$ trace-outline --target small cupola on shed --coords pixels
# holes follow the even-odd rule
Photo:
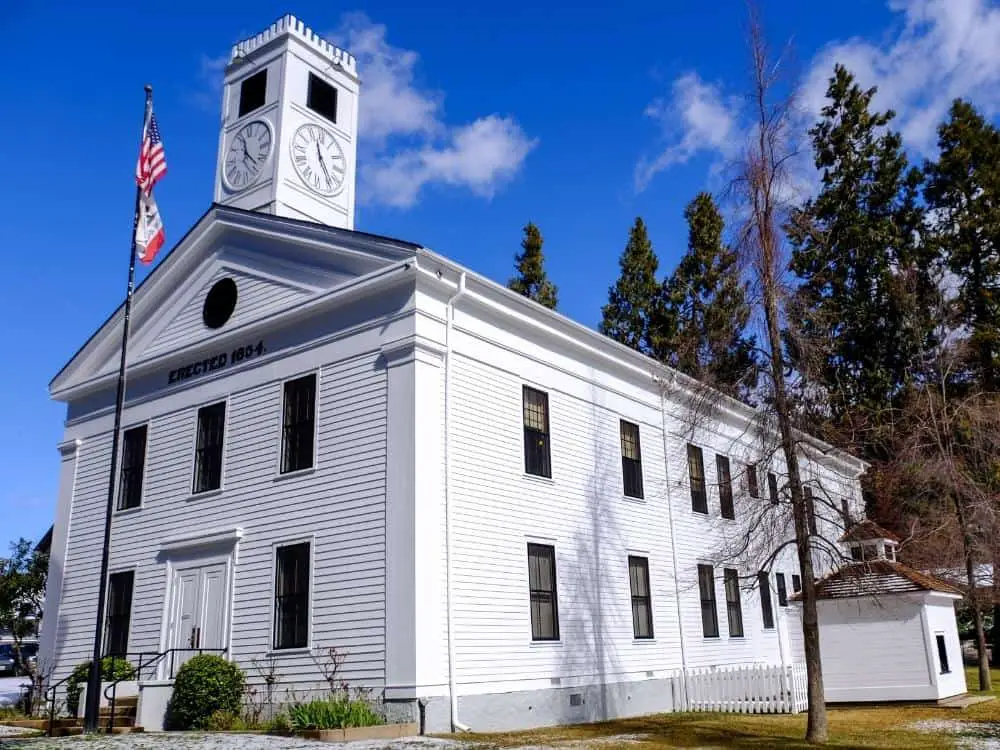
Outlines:
[[[897,549],[901,540],[897,535],[883,528],[871,520],[865,520],[853,526],[842,535],[838,541],[844,549],[846,556],[855,561],[886,560],[893,562],[897,562]]]

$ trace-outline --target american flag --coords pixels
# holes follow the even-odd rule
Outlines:
[[[136,180],[143,193],[150,194],[157,181],[165,175],[167,168],[164,150],[155,116],[151,111],[148,123],[144,129],[140,152],[136,168]]]

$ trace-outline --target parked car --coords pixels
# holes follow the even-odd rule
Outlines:
[[[19,670],[16,661],[16,655],[13,643],[0,643],[0,674],[12,675],[16,676],[25,670]],[[21,653],[23,662],[31,668],[37,663],[38,645],[36,642],[29,642],[21,644]]]

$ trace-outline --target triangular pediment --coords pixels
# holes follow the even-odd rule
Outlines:
[[[419,246],[386,238],[226,207],[213,205],[133,294],[128,360],[130,372],[218,340],[268,324],[330,296],[368,276],[413,257]],[[95,333],[49,385],[53,396],[61,398],[107,386],[107,380],[117,375],[123,326],[123,305]],[[206,325],[203,314],[207,294],[220,279],[232,279],[237,290],[236,303],[224,324],[214,329]]]

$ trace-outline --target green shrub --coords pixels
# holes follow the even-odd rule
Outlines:
[[[167,728],[180,730],[207,729],[210,718],[219,711],[239,716],[246,675],[236,665],[217,655],[202,654],[189,659],[178,671],[175,679],[173,694],[167,709]]]
[[[288,709],[289,720],[293,729],[297,730],[320,729],[334,729],[373,726],[383,724],[385,720],[372,706],[369,702],[360,696],[352,698],[346,693],[341,693],[329,697],[291,705]]]
[[[273,734],[279,734],[286,735],[291,733],[292,727],[288,716],[285,712],[280,712],[271,718],[265,725],[266,731]]]
[[[245,720],[239,715],[229,711],[223,710],[217,710],[208,717],[205,727],[208,731],[244,731],[250,728]]]
[[[66,684],[66,701],[67,711],[72,715],[76,715],[79,705],[79,700],[83,685],[88,682],[91,660],[77,665],[72,672]],[[101,682],[106,682],[118,680],[129,680],[135,678],[135,667],[123,657],[117,657],[105,656],[101,662]]]

